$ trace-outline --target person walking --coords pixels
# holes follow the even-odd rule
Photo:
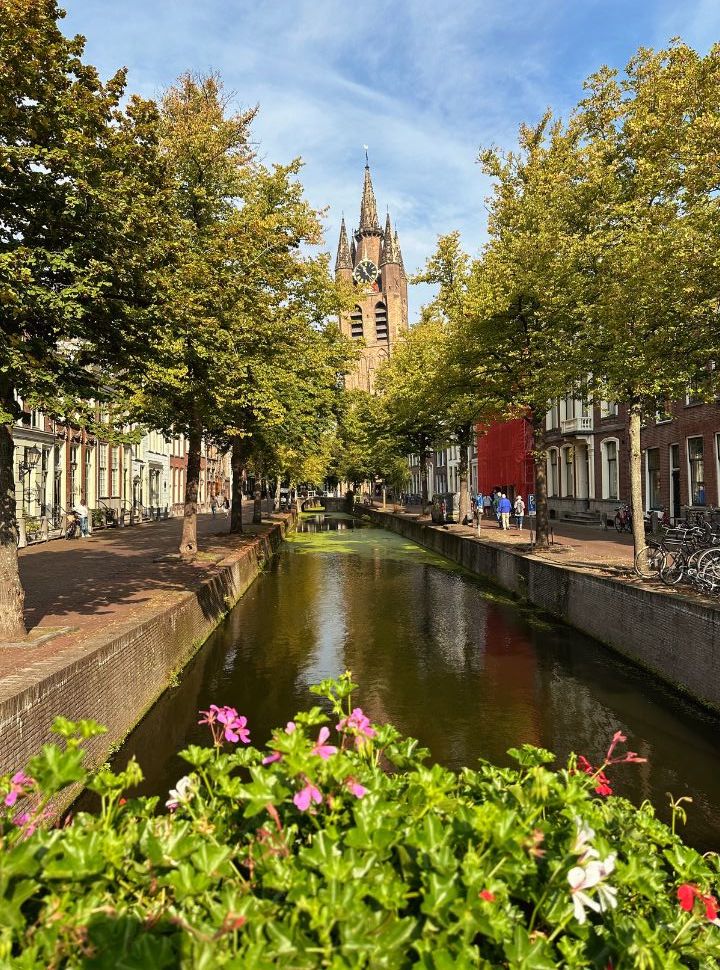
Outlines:
[[[213,518],[215,518],[216,514],[217,506],[217,497],[213,493],[210,503],[210,507]]]
[[[478,532],[480,532],[484,506],[485,497],[479,492],[474,501],[474,522],[477,528]]]
[[[87,538],[89,534],[88,522],[89,518],[89,510],[84,497],[81,497],[81,500],[73,507],[73,511],[78,518],[82,538]]]
[[[498,513],[500,520],[500,525],[503,530],[509,530],[509,521],[512,508],[511,502],[507,497],[505,493],[502,493],[498,503]]]
[[[525,504],[521,494],[519,494],[515,501],[513,509],[518,529],[522,530],[525,511]]]
[[[491,518],[492,502],[492,498],[489,492],[483,495],[483,510],[486,518]]]
[[[230,516],[230,503],[229,499],[226,495],[222,501],[221,507],[224,514],[226,518]]]

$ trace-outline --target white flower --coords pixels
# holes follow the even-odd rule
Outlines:
[[[169,797],[165,804],[168,809],[172,811],[176,809],[180,803],[188,802],[192,797],[195,785],[193,779],[188,776],[183,776],[177,781],[176,788],[169,790]]]
[[[573,853],[583,858],[598,858],[599,854],[590,844],[595,835],[595,831],[587,825],[579,818],[575,818],[577,829],[576,837],[571,850]]]
[[[605,860],[593,859],[585,864],[572,867],[569,871],[567,877],[573,902],[574,913],[579,923],[583,923],[586,918],[586,908],[591,909],[596,912],[602,912],[617,906],[617,889],[606,884],[605,880],[615,867],[615,854],[611,853]],[[591,898],[585,890],[597,888],[597,899]]]

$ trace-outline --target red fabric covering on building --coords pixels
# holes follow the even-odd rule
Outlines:
[[[534,492],[534,467],[531,455],[532,445],[532,432],[528,422],[521,418],[477,427],[478,479],[479,492],[486,493],[499,487],[511,499],[521,493],[526,500],[528,494]]]

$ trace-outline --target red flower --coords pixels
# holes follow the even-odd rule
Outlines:
[[[682,909],[689,912],[693,909],[694,902],[697,891],[696,888],[689,884],[683,884],[677,888],[677,897]]]
[[[583,755],[579,755],[577,759],[578,768],[587,774],[593,774],[594,770],[589,762]]]
[[[491,891],[485,889],[485,890],[480,891],[479,895],[482,900],[489,902],[494,902],[496,897]]]
[[[677,894],[677,898],[682,909],[688,912],[692,911],[696,899],[700,900],[704,906],[706,918],[711,921],[716,920],[720,911],[715,897],[709,894],[703,894],[698,887],[691,884],[682,884],[678,887]]]

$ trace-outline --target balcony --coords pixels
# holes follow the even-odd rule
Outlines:
[[[574,434],[584,434],[593,432],[593,419],[592,415],[588,415],[565,419],[561,421],[561,429],[562,433],[567,435]]]

